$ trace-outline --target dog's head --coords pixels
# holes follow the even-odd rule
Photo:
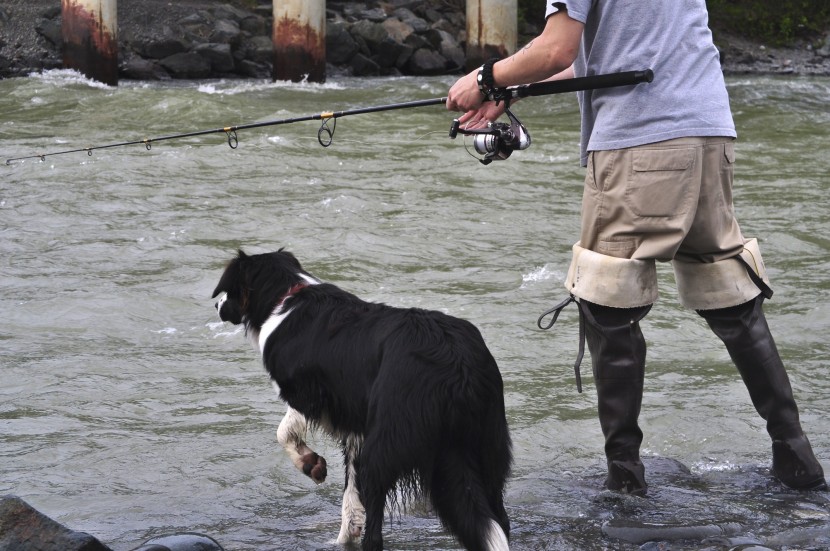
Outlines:
[[[254,255],[248,255],[239,249],[238,255],[229,262],[217,286],[213,292],[212,298],[222,295],[215,305],[221,320],[236,324],[244,324],[246,329],[258,331],[275,309],[292,291],[298,285],[316,281],[303,270],[299,262],[291,253],[281,249],[277,252]]]

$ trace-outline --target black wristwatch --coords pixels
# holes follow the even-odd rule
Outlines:
[[[491,58],[485,62],[479,69],[477,76],[477,83],[480,91],[486,98],[495,87],[495,84],[493,72],[493,65],[500,59],[496,58]]]

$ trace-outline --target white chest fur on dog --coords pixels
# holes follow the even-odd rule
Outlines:
[[[504,410],[503,385],[498,368],[477,329],[469,322],[435,311],[399,308],[368,302],[307,274],[292,254],[282,251],[250,256],[241,251],[228,265],[212,296],[222,295],[216,306],[222,320],[243,325],[259,351],[277,392],[289,406],[276,434],[295,466],[317,484],[327,476],[326,462],[305,443],[309,426],[318,427],[338,440],[343,448],[346,473],[339,543],[361,540],[364,551],[383,550],[382,529],[387,498],[393,493],[404,498],[425,494],[444,525],[468,550],[497,551],[508,549],[509,523],[502,498],[512,462],[511,443]]]

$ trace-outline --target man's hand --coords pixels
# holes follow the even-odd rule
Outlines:
[[[450,89],[447,96],[446,106],[448,110],[457,111],[468,111],[476,109],[481,106],[484,99],[478,87],[477,78],[478,69],[475,69],[466,75],[460,78]]]
[[[489,122],[495,122],[505,111],[505,103],[500,101],[498,105],[491,101],[486,101],[480,105],[477,109],[473,109],[468,111],[458,118],[463,128],[471,130],[476,129],[485,128]]]
[[[548,17],[545,27],[541,34],[513,55],[494,64],[493,69],[494,84],[498,87],[508,87],[531,83],[565,76],[577,55],[584,25],[580,22],[570,18],[566,11],[560,11]],[[458,80],[449,90],[446,105],[448,110],[466,112],[467,121],[475,116],[468,112],[479,109],[484,99],[478,87],[477,79],[478,69],[475,69]],[[488,108],[488,115],[493,113]]]

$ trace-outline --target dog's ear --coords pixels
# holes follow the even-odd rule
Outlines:
[[[240,257],[238,257],[231,260],[226,267],[221,278],[214,291],[211,298],[214,298],[224,292],[229,292],[235,288],[238,284],[240,263]],[[240,250],[240,255],[244,255],[244,253]]]
[[[297,270],[304,271],[299,261],[294,254],[290,252],[285,250],[284,248],[280,248],[277,252],[281,254],[290,261],[290,262]]]

